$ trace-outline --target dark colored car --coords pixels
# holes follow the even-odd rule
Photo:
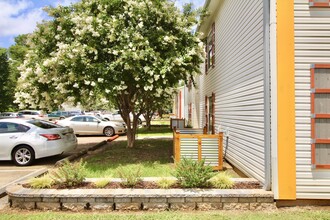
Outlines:
[[[67,111],[55,111],[50,113],[46,116],[48,116],[48,120],[50,121],[57,120],[61,120],[65,118],[73,116],[73,114],[71,112]]]

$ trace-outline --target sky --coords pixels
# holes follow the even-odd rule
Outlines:
[[[46,14],[43,10],[44,7],[48,6],[69,5],[80,0],[0,0],[0,47],[7,48],[14,44],[14,39],[17,35],[29,33],[32,33],[36,27],[37,23],[39,23],[43,20],[49,19]],[[188,3],[193,3],[195,7],[199,7],[204,5],[204,0],[175,0],[176,6],[181,8],[183,4]]]

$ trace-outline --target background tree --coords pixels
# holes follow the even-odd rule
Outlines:
[[[141,102],[144,106],[144,108],[143,115],[146,120],[146,125],[150,131],[151,127],[151,122],[152,118],[156,112],[161,112],[166,109],[169,109],[169,107],[173,101],[173,94],[172,90],[168,90],[168,92],[163,91],[163,92],[157,95],[157,93],[151,93],[152,95],[150,96],[146,95],[143,97],[143,101]]]
[[[22,34],[24,35],[19,35],[16,37],[15,38],[15,44],[9,47],[10,66],[11,70],[11,77],[15,84],[20,74],[20,72],[18,69],[19,66],[23,64],[25,57],[26,54],[28,50],[28,35],[26,34]]]
[[[10,110],[10,105],[12,102],[12,100],[10,94],[10,90],[14,90],[12,89],[14,88],[10,87],[10,74],[9,61],[7,53],[7,50],[4,48],[0,48],[0,92],[1,96],[0,101],[0,112]]]
[[[68,7],[48,8],[49,15],[55,20],[42,23],[31,36],[30,49],[23,64],[20,68],[21,74],[16,95],[16,101],[23,107],[53,108],[66,101],[79,102],[86,105],[91,100],[101,96],[115,103],[120,111],[127,126],[128,147],[134,146],[138,118],[143,112],[144,108],[141,102],[145,94],[151,94],[155,91],[160,93],[168,88],[175,87],[180,80],[187,80],[199,73],[199,65],[203,60],[203,45],[198,36],[191,31],[196,22],[195,15],[191,12],[182,13],[175,7],[173,2],[165,0],[84,0]],[[131,124],[130,112],[134,116]]]
[[[8,51],[9,57],[9,65],[10,73],[8,77],[8,87],[11,88],[8,92],[8,101],[9,101],[8,105],[9,109],[13,110],[17,110],[18,106],[14,103],[15,97],[14,98],[15,92],[14,88],[16,87],[17,81],[20,75],[20,71],[18,69],[19,66],[23,64],[25,56],[27,52],[28,48],[27,44],[28,36],[27,34],[23,34],[25,35],[20,35],[16,37],[15,38],[15,44],[9,47]]]

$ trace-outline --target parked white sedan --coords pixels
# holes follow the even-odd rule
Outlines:
[[[45,121],[33,119],[28,120],[20,119],[0,119],[0,138],[1,142],[0,146],[0,160],[12,160],[17,166],[24,166],[31,165],[35,159],[61,154],[72,150],[77,147],[77,139],[72,129],[58,125]]]
[[[116,134],[123,134],[127,132],[126,127],[124,123],[117,122],[113,122],[100,119],[94,116],[85,115],[81,115],[79,116],[75,116],[64,119],[56,122],[58,124],[64,126],[68,126],[72,128],[77,135],[100,135],[104,134],[106,136],[112,136]]]

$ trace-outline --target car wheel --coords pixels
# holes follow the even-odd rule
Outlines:
[[[108,136],[109,137],[114,135],[115,133],[114,129],[111,127],[105,127],[103,132],[105,136]]]
[[[12,158],[14,163],[19,166],[27,166],[32,164],[35,159],[35,154],[32,148],[26,145],[22,145],[18,147],[14,149],[14,150],[12,153]]]
[[[60,117],[59,120],[61,120],[65,119],[65,117]]]

